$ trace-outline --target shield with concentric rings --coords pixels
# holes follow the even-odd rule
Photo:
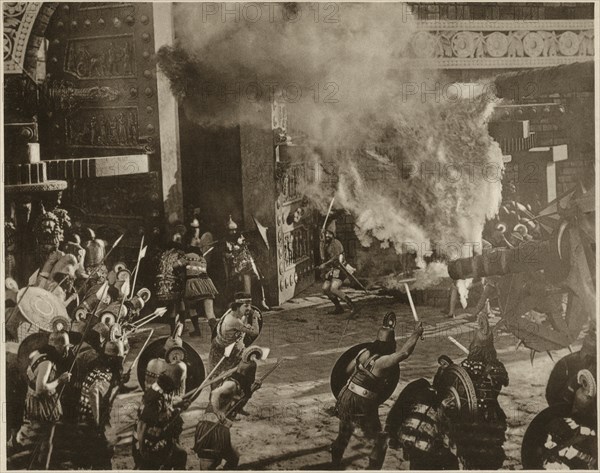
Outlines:
[[[18,306],[20,314],[29,322],[43,331],[48,332],[52,331],[57,321],[63,319],[67,322],[70,320],[63,302],[55,295],[44,289],[38,287],[30,286],[21,289],[17,296]]]

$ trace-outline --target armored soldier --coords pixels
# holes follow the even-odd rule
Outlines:
[[[176,365],[180,367],[180,374],[179,381],[175,388],[174,394],[181,397],[185,394],[186,388],[187,366],[183,360],[185,356],[181,335],[183,328],[183,324],[179,323],[173,335],[166,340],[164,348],[164,357],[158,357],[151,360],[147,363],[144,386],[148,387],[152,386],[157,380],[160,375],[166,371],[169,365]]]
[[[106,280],[108,273],[107,267],[104,263],[104,259],[106,254],[106,241],[99,239],[97,239],[94,231],[91,228],[87,227],[82,230],[83,240],[82,246],[85,250],[84,263],[85,270],[90,276],[89,285],[101,284]]]
[[[222,372],[234,367],[239,363],[244,345],[243,339],[246,334],[256,339],[260,332],[259,320],[260,314],[251,306],[252,300],[250,294],[242,293],[237,293],[229,311],[222,316],[216,328],[214,338],[212,339],[209,357],[209,370],[212,371],[224,356],[226,347],[233,343],[237,344],[229,357],[221,364],[215,374],[215,376]]]
[[[85,446],[75,457],[78,468],[105,469],[112,469],[111,461],[113,454],[113,450],[106,437],[105,430],[109,424],[112,405],[119,391],[120,386],[129,380],[123,376],[123,364],[125,356],[124,342],[120,341],[109,341],[105,344],[103,352],[89,368],[89,372],[83,382],[78,407],[79,434]]]
[[[159,303],[167,305],[167,313],[171,326],[171,331],[174,332],[177,323],[176,319],[181,308],[185,286],[185,267],[181,263],[185,255],[181,241],[181,234],[175,233],[166,250],[161,253],[158,257],[158,272],[156,278],[156,284],[154,293]]]
[[[324,234],[324,241],[323,258],[326,260],[319,266],[319,270],[326,271],[324,279],[323,292],[334,303],[334,309],[328,313],[335,314],[342,314],[344,310],[340,303],[340,299],[345,301],[350,308],[353,314],[356,310],[351,300],[341,289],[345,276],[345,272],[339,267],[346,264],[343,245],[340,241],[336,239],[332,230],[327,230]]]
[[[252,396],[253,392],[260,388],[260,382],[255,382],[257,365],[255,359],[262,359],[263,351],[257,347],[249,347],[244,352],[236,371],[224,380],[222,384],[211,392],[210,399],[206,412],[196,427],[194,450],[200,459],[211,460],[208,470],[215,470],[225,459],[224,470],[236,469],[239,462],[239,454],[232,443],[230,428],[237,415]]]
[[[63,418],[63,412],[59,388],[69,382],[72,375],[68,372],[60,373],[64,367],[65,361],[69,355],[69,350],[71,346],[68,333],[64,332],[52,332],[49,337],[48,345],[31,353],[29,365],[27,371],[27,381],[28,385],[23,423],[15,438],[16,442],[13,447],[34,447],[32,464],[36,470],[45,467],[51,433],[54,425]]]
[[[506,457],[503,448],[507,426],[506,416],[497,399],[501,389],[509,384],[508,374],[502,362],[498,360],[493,339],[493,332],[489,325],[487,314],[481,313],[477,316],[479,325],[469,348],[469,356],[460,364],[470,376],[475,388],[478,403],[477,414],[474,420],[463,419],[459,422],[452,424],[453,429],[452,436],[457,445],[458,451],[468,469],[500,469]]]
[[[479,326],[470,345],[468,357],[459,365],[455,365],[446,355],[439,358],[440,366],[431,385],[426,379],[419,379],[409,384],[402,392],[388,414],[386,429],[391,436],[390,447],[402,446],[405,456],[410,462],[410,468],[414,470],[453,469],[500,469],[506,456],[503,450],[506,427],[506,417],[497,400],[498,395],[503,386],[508,385],[508,375],[504,366],[497,358],[493,342],[493,334],[486,314],[479,313]]]
[[[527,429],[523,438],[521,456],[524,469],[568,469],[579,470],[583,469],[598,470],[597,420],[596,341],[595,318],[591,318],[589,327],[584,337],[581,350],[566,356],[557,362],[552,371],[546,387],[546,396],[549,406],[536,416]]]
[[[177,381],[176,366],[174,370],[168,370],[159,376],[156,382],[145,391],[140,409],[132,446],[134,460],[136,469],[149,470],[185,470],[187,459],[187,453],[179,444],[179,437],[182,431],[183,423],[180,412],[188,407],[187,402],[175,398],[174,393]]]
[[[350,439],[356,427],[360,427],[368,441],[374,445],[369,459],[369,469],[381,469],[385,458],[387,438],[382,431],[378,410],[381,400],[381,394],[384,389],[386,379],[390,372],[410,356],[423,332],[422,323],[418,323],[414,331],[400,350],[396,351],[395,333],[393,327],[396,323],[394,314],[387,314],[384,322],[394,322],[380,328],[376,340],[360,351],[354,360],[347,365],[346,372],[350,375],[345,385],[339,393],[336,408],[340,420],[338,436],[331,446],[333,468],[340,469],[342,457]]]
[[[217,324],[213,306],[214,300],[219,293],[207,273],[207,263],[203,256],[193,252],[191,252],[185,255],[185,259],[180,264],[185,266],[186,281],[184,299],[187,314],[190,318],[194,327],[194,331],[190,335],[200,336],[200,330],[197,311],[197,307],[201,302],[212,333]]]
[[[253,256],[244,235],[238,231],[238,227],[230,215],[227,226],[228,234],[225,240],[224,262],[227,281],[231,281],[235,277],[240,278],[243,282],[244,293],[252,294],[252,278],[254,274],[258,278],[259,284],[262,279],[257,267]],[[270,310],[265,299],[264,289],[261,282],[261,287],[262,299],[258,305],[262,310]]]

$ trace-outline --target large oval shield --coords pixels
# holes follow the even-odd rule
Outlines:
[[[262,331],[263,323],[263,319],[262,312],[255,306],[251,306],[254,311],[253,316],[258,316],[259,333],[258,335],[254,337],[249,334],[245,334],[243,341],[245,346],[248,347],[254,343],[254,342],[258,337]]]
[[[441,366],[435,376],[433,385],[438,394],[439,399],[443,400],[446,407],[446,414],[451,418],[455,418],[463,420],[470,418],[474,418],[477,414],[477,408],[478,404],[476,392],[474,385],[467,371],[459,365],[453,363],[448,357],[442,356],[439,360]]]
[[[347,368],[351,361],[353,361],[361,350],[370,346],[370,342],[359,344],[350,348],[340,356],[333,367],[330,378],[330,386],[333,394],[337,399],[341,390],[346,384],[350,376],[347,372]],[[400,370],[398,364],[390,370],[390,374],[385,380],[385,385],[377,400],[380,404],[386,401],[392,394],[397,386],[400,375]]]
[[[192,391],[199,386],[204,380],[206,376],[204,365],[200,356],[191,345],[183,340],[183,348],[185,352],[185,357],[183,361],[187,367],[187,375],[185,384],[186,392]],[[151,359],[160,358],[164,358],[165,354],[164,345],[169,337],[161,337],[151,342],[144,350],[140,357],[137,368],[137,377],[141,388],[145,391],[145,378],[147,366]]]

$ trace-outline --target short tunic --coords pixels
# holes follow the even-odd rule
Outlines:
[[[211,403],[209,402],[205,414],[198,424],[196,429],[194,450],[200,458],[212,459],[217,460],[222,458],[227,451],[231,451],[232,447],[230,427],[221,423],[215,413]],[[227,413],[238,401],[244,397],[244,392],[241,383],[236,379],[240,376],[237,372],[223,382],[230,381],[236,383],[236,393],[232,397],[224,408]],[[237,413],[237,409],[228,414],[228,419],[233,419]]]
[[[339,258],[340,255],[344,254],[344,249],[342,244],[338,239],[334,239],[325,247],[325,257],[327,262],[335,258]],[[343,280],[345,277],[345,273],[339,269],[338,265],[333,262],[328,264],[329,269],[325,276],[325,280],[339,279]]]
[[[218,294],[218,292],[212,280],[207,273],[207,267],[206,260],[202,258],[198,261],[188,261],[186,265],[186,279],[185,298],[186,302],[191,302],[200,301],[206,299],[215,299]]]
[[[37,369],[43,362],[48,361],[47,356],[35,351],[32,355],[32,360],[27,370],[28,386],[25,405],[25,412],[24,417],[30,421],[55,422],[60,420],[63,414],[62,407],[59,397],[59,392],[36,394],[36,387]],[[57,377],[57,372],[56,365],[50,361],[52,366],[48,379],[48,383],[55,381]]]

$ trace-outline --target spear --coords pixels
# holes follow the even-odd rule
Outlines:
[[[220,365],[224,362],[226,358],[229,358],[237,342],[236,341],[226,347],[224,351],[224,355],[199,387],[184,396],[185,399],[190,399],[190,403],[194,401],[197,398],[201,391],[206,386],[207,382],[216,371]]]
[[[74,357],[68,372],[70,374],[72,371],[76,362],[82,346],[91,321],[98,311],[100,304],[106,295],[109,286],[107,281],[100,290],[104,289],[102,295],[99,299],[96,306],[93,316],[87,319],[85,327],[82,336],[81,340],[78,345],[76,349]],[[56,423],[53,424],[50,436],[48,452],[46,459],[46,469],[48,469],[50,463],[53,450],[53,439],[56,426]],[[63,384],[59,393],[56,399],[56,404],[58,404],[67,384]]]
[[[259,379],[258,383],[254,384],[250,392],[253,393],[259,389],[262,382],[282,364],[285,359],[283,358],[278,360],[276,364]],[[242,402],[246,401],[249,396],[244,396],[236,402],[225,414],[225,418],[226,417],[236,410]],[[216,423],[195,443],[198,444],[212,432],[220,423]]]
[[[129,374],[137,363],[141,356],[145,348],[149,342],[154,332],[154,329],[150,329],[150,333],[142,347],[135,359],[128,369],[127,373]]]
[[[131,288],[131,292],[129,298],[132,298],[135,290],[136,281],[140,263],[142,258],[145,257],[147,249],[147,245],[146,247],[143,246],[144,240],[144,235],[142,235],[141,243],[140,245],[140,249],[138,255],[136,266],[134,270],[134,276],[133,283]]]
[[[236,367],[224,372],[210,380],[206,379],[202,384],[201,389],[203,389],[208,386],[210,386],[228,377],[232,374],[237,371],[237,367]],[[135,421],[122,428],[116,432],[117,435],[121,434],[125,432],[135,426]],[[182,399],[186,399],[192,392],[185,394]]]

